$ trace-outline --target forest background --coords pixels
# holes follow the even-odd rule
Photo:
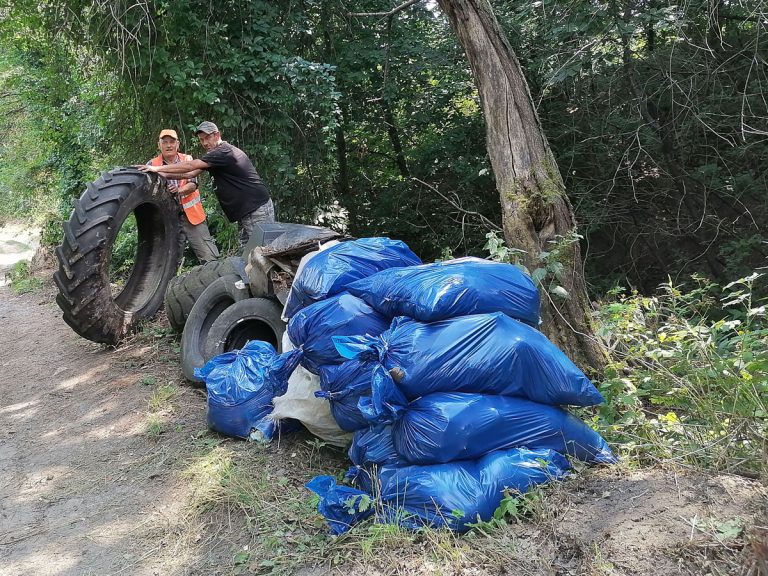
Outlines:
[[[180,133],[183,151],[199,156],[193,129],[204,118],[218,123],[224,138],[247,151],[274,195],[280,221],[323,224],[359,237],[381,235],[402,239],[426,261],[452,255],[509,256],[497,238],[502,224],[499,197],[486,150],[484,118],[467,60],[437,3],[424,0],[390,17],[357,17],[349,13],[390,11],[398,2],[325,0],[109,2],[2,0],[0,4],[0,218],[31,218],[43,227],[43,243],[57,245],[74,201],[99,173],[115,166],[142,163],[155,154],[158,130],[172,127]],[[766,471],[768,360],[762,268],[766,265],[768,123],[767,6],[764,1],[692,0],[678,5],[652,0],[603,1],[556,0],[547,2],[492,1],[492,7],[519,60],[576,213],[587,282],[599,314],[599,332],[613,357],[600,385],[610,401],[591,420],[626,453],[657,458],[660,454],[756,477]],[[235,236],[205,183],[203,189],[211,227],[223,251],[235,249]]]
[[[427,261],[449,250],[453,255],[481,254],[487,232],[500,224],[499,201],[485,148],[483,116],[465,58],[439,9],[425,1],[391,18],[350,18],[350,3],[339,1],[219,2],[17,2],[2,7],[1,126],[3,133],[0,191],[4,214],[32,213],[49,224],[51,244],[60,239],[60,224],[89,180],[112,166],[144,162],[154,154],[160,127],[176,128],[186,151],[199,155],[192,128],[202,119],[216,120],[225,138],[246,150],[273,191],[281,220],[345,226],[352,235],[390,235],[404,240]],[[768,135],[765,3],[694,0],[678,6],[653,0],[623,2],[493,2],[496,13],[524,69],[547,136],[555,154],[580,225],[589,284],[597,297],[618,283],[648,294],[669,276],[681,283],[696,271],[720,282],[730,281],[765,263]],[[208,202],[214,228],[224,244],[230,241],[215,202]],[[356,13],[392,8],[385,1],[354,2]]]

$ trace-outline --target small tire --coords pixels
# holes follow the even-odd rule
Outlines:
[[[222,260],[218,260],[194,267],[184,274],[171,279],[166,290],[164,302],[165,310],[170,325],[176,332],[182,332],[187,319],[196,301],[207,287],[220,277],[238,273],[238,269],[245,267],[242,258],[236,257],[230,257]]]
[[[204,290],[191,309],[182,333],[181,344],[181,364],[184,375],[189,381],[200,382],[194,375],[194,370],[203,366],[211,356],[206,356],[205,347],[209,331],[212,325],[222,312],[237,302],[250,298],[250,292],[247,286],[242,283],[243,287],[239,288],[237,284],[241,279],[237,274],[231,274],[216,279]]]
[[[167,191],[165,178],[130,168],[118,168],[104,174],[89,185],[75,204],[69,221],[64,224],[64,237],[61,245],[55,248],[60,267],[53,276],[59,292],[55,300],[63,312],[63,319],[79,335],[91,341],[114,345],[137,328],[139,322],[154,315],[162,305],[167,285],[176,272],[180,261],[178,205]],[[137,248],[131,273],[120,293],[113,294],[110,278],[110,267],[114,243],[123,224],[131,213],[136,217]]]
[[[282,340],[286,327],[285,322],[281,319],[282,307],[275,301],[265,298],[251,298],[237,302],[222,312],[209,329],[205,346],[205,355],[210,358],[229,351],[242,349],[248,341],[259,340],[271,343],[278,353],[282,352]]]

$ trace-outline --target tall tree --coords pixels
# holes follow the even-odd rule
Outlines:
[[[574,214],[554,157],[544,134],[520,64],[498,23],[488,0],[438,0],[466,53],[480,97],[487,126],[487,146],[501,201],[504,235],[509,246],[522,250],[521,258],[526,267],[544,282],[554,279],[543,276],[544,271],[556,279],[558,290],[551,292],[543,289],[542,330],[581,366],[599,370],[604,366],[606,355],[598,340],[594,338]]]

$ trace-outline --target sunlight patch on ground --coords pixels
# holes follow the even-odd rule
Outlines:
[[[36,400],[33,400],[24,402],[10,405],[0,408],[0,414],[11,414],[15,416],[28,416],[28,413],[16,414],[20,411],[25,410],[33,406],[39,402]]]
[[[41,470],[37,470],[32,474],[25,477],[19,488],[13,495],[14,508],[18,508],[22,505],[26,504],[33,508],[42,502],[55,497],[59,488],[59,482],[63,479],[71,475],[71,469],[67,466],[54,466]]]
[[[12,562],[4,566],[4,570],[7,570],[6,574],[34,574],[37,576],[54,576],[75,573],[73,570],[80,560],[76,552],[69,550],[61,550],[55,551],[46,547],[39,549],[20,562]],[[47,566],[47,568],[41,571],[41,566]],[[33,571],[30,571],[30,567],[33,567]],[[55,558],[53,562],[50,559]]]
[[[0,228],[0,286],[5,286],[8,282],[7,274],[16,263],[23,260],[30,261],[34,255],[39,245],[40,231],[27,228],[23,226],[14,224],[8,224]]]
[[[79,384],[89,383],[93,384],[93,380],[110,369],[110,365],[106,363],[97,366],[83,373],[68,379],[62,381],[55,389],[58,390],[74,389]]]

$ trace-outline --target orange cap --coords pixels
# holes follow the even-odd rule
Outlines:
[[[166,136],[174,138],[176,140],[178,140],[178,136],[175,130],[169,129],[163,129],[160,133],[159,138],[161,139]]]

